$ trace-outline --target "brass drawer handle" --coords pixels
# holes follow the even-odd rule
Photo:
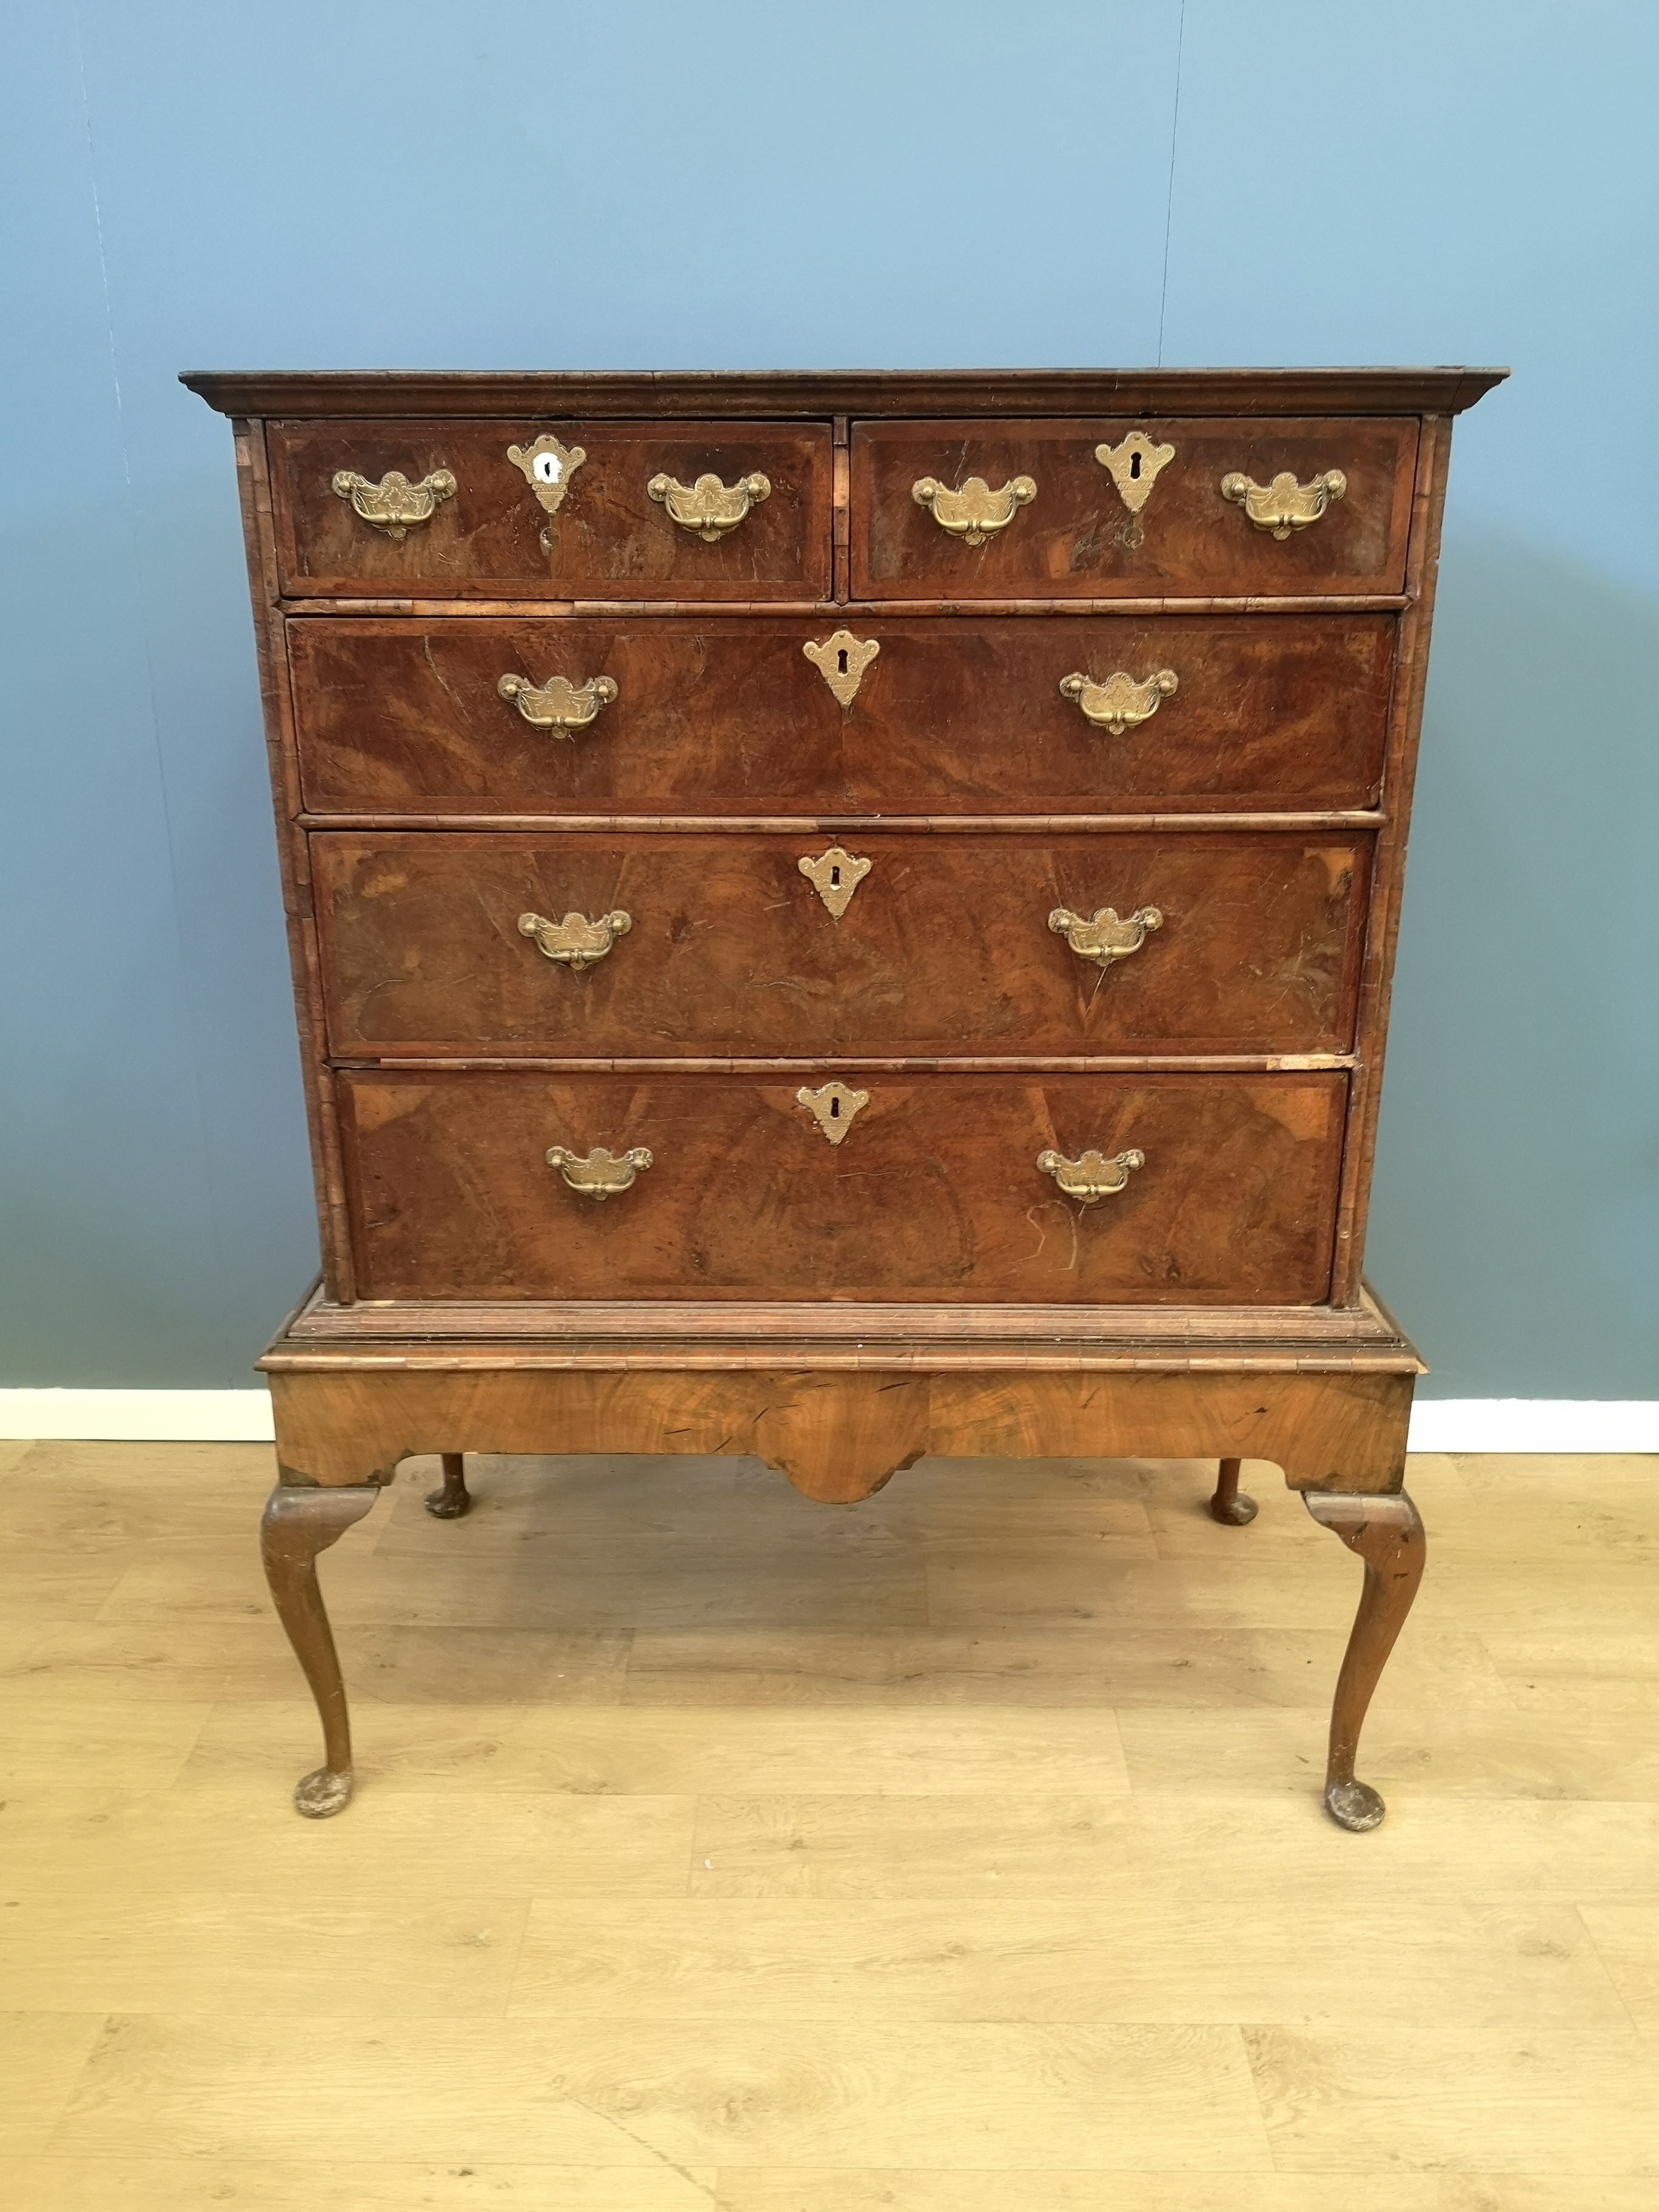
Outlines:
[[[1164,697],[1171,696],[1178,690],[1178,678],[1175,672],[1165,667],[1139,683],[1123,671],[1114,672],[1102,684],[1077,672],[1060,681],[1060,695],[1074,701],[1092,726],[1106,729],[1118,737],[1146,722],[1156,713]]]
[[[429,520],[440,503],[455,495],[457,479],[448,469],[439,469],[413,485],[399,470],[387,472],[377,484],[356,471],[340,471],[332,477],[332,488],[337,495],[349,501],[357,515],[398,541],[403,539],[410,528]]]
[[[1085,1151],[1078,1160],[1069,1160],[1054,1150],[1046,1150],[1038,1155],[1036,1164],[1040,1170],[1053,1176],[1060,1189],[1066,1195],[1090,1205],[1125,1188],[1130,1172],[1146,1165],[1146,1156],[1139,1149],[1129,1148],[1109,1158],[1092,1148]]]
[[[561,738],[568,738],[593,723],[602,708],[614,702],[619,694],[617,684],[606,676],[593,678],[578,687],[562,676],[552,677],[540,688],[517,674],[505,674],[497,680],[498,696],[515,704],[521,717],[534,727],[552,730]]]
[[[983,477],[969,477],[959,489],[951,489],[930,477],[914,482],[911,494],[916,504],[929,507],[936,522],[949,533],[963,538],[969,546],[981,544],[988,535],[1006,527],[1020,507],[1035,498],[1037,488],[1034,479],[1023,474],[1012,479],[999,490],[993,491]]]
[[[1330,503],[1342,500],[1348,484],[1343,471],[1333,469],[1318,475],[1304,485],[1290,471],[1276,474],[1268,486],[1259,486],[1242,472],[1230,472],[1220,482],[1222,497],[1242,507],[1253,525],[1279,540],[1287,539],[1293,532],[1310,526],[1322,517]]]
[[[516,926],[520,934],[533,939],[544,957],[579,974],[610,952],[617,938],[630,932],[633,927],[632,917],[624,910],[615,910],[592,921],[574,911],[569,912],[557,923],[533,913],[521,914]]]
[[[765,475],[757,472],[742,478],[734,485],[727,488],[715,473],[704,473],[689,488],[665,472],[650,478],[646,490],[652,500],[664,505],[673,521],[711,544],[741,523],[752,508],[769,497],[772,487]]]
[[[546,1164],[558,1168],[566,1183],[573,1189],[600,1201],[632,1186],[639,1171],[652,1168],[654,1158],[648,1148],[635,1146],[618,1158],[603,1147],[596,1147],[584,1158],[561,1146],[553,1146],[545,1153]]]
[[[1048,916],[1048,930],[1065,936],[1073,952],[1097,964],[1103,971],[1140,950],[1147,933],[1163,927],[1163,911],[1153,906],[1142,907],[1121,920],[1113,907],[1099,908],[1087,921],[1065,908],[1055,908]]]

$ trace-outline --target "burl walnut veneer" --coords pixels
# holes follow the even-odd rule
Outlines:
[[[924,1454],[1214,1456],[1218,1521],[1248,1522],[1240,1461],[1267,1459],[1365,1565],[1362,1598],[1333,1708],[1325,1804],[1344,1827],[1375,1826],[1382,1802],[1353,1772],[1360,1723],[1421,1576],[1423,1528],[1401,1484],[1417,1354],[1361,1282],[1361,1251],[1451,423],[1502,372],[1389,371],[699,376],[193,374],[184,381],[234,420],[316,1173],[324,1274],[261,1361],[274,1397],[280,1476],[263,1525],[270,1588],[321,1711],[325,1764],[298,1785],[301,1812],[336,1813],[352,1791],[347,1707],[314,1564],[412,1453],[442,1455],[440,1518],[467,1510],[462,1452],[752,1453],[818,1500],[853,1504]]]

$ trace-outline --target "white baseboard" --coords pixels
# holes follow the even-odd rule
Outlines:
[[[1417,1400],[1413,1404],[1409,1436],[1410,1449],[1427,1453],[1553,1454],[1659,1453],[1659,1401],[1479,1400]]]
[[[214,1390],[0,1389],[0,1438],[137,1441],[271,1442],[273,1433],[270,1401],[264,1388]],[[1418,1400],[1412,1415],[1409,1447],[1414,1451],[1440,1453],[1659,1453],[1659,1401]]]
[[[0,1438],[144,1441],[271,1442],[274,1435],[270,1398],[264,1387],[228,1389],[0,1389]]]

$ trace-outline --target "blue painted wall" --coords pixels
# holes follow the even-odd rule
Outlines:
[[[841,0],[809,8],[775,0],[295,0],[276,10],[200,0],[46,0],[9,11],[0,90],[0,392],[8,445],[0,472],[0,939],[7,951],[0,1035],[0,1383],[234,1384],[314,1263],[308,1176],[228,428],[173,382],[180,367],[697,368],[1510,361],[1516,376],[1458,428],[1370,1246],[1370,1272],[1423,1341],[1438,1395],[1659,1396],[1659,137],[1650,125],[1659,15],[1646,0],[1349,4],[1325,0]]]

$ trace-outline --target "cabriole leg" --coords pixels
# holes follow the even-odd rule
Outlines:
[[[1315,1521],[1334,1531],[1364,1562],[1364,1577],[1359,1603],[1337,1683],[1333,1708],[1324,1802],[1332,1818],[1346,1829],[1364,1832],[1382,1823],[1386,1808],[1378,1793],[1354,1778],[1354,1766],[1359,1735],[1377,1681],[1417,1594],[1425,1558],[1425,1533],[1416,1507],[1405,1492],[1373,1497],[1304,1491],[1304,1501]]]
[[[425,1510],[436,1518],[460,1518],[469,1511],[473,1502],[465,1485],[463,1455],[455,1453],[441,1455],[442,1485],[441,1488],[428,1494],[424,1499]]]
[[[260,1528],[264,1568],[280,1619],[312,1689],[324,1731],[325,1764],[303,1778],[295,1790],[295,1805],[307,1817],[325,1818],[343,1809],[351,1796],[353,1783],[348,1708],[337,1654],[316,1574],[316,1558],[371,1509],[380,1493],[378,1485],[329,1487],[279,1484],[268,1499]]]
[[[1245,1525],[1255,1518],[1258,1510],[1255,1501],[1238,1488],[1242,1462],[1239,1458],[1220,1460],[1217,1490],[1209,1503],[1209,1510],[1213,1518],[1221,1522],[1238,1526]]]

